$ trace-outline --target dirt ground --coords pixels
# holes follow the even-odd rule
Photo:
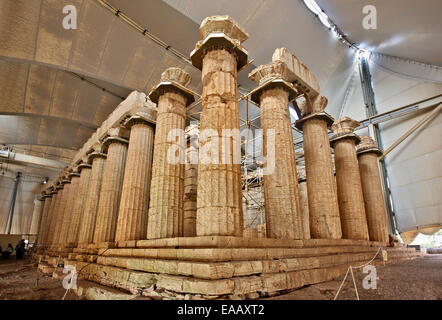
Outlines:
[[[9,259],[5,260],[0,259],[0,300],[61,300],[66,291],[62,286],[62,281],[40,273],[35,265],[31,265],[29,259],[20,260],[16,260],[14,256]],[[64,300],[78,300],[77,296],[69,291]]]
[[[368,275],[363,273],[361,269],[354,272],[356,284],[360,300],[442,300],[442,254],[429,254],[423,257],[385,266],[376,266],[378,280],[376,289],[364,289],[362,284],[363,278]],[[344,277],[341,279],[308,286],[286,294],[269,298],[271,300],[332,300],[335,296],[338,289],[341,284]],[[356,300],[356,294],[351,276],[349,274],[337,299],[340,300]]]
[[[377,266],[377,275],[379,279],[377,283],[377,289],[363,289],[362,280],[367,275],[359,271],[355,272],[356,282],[360,299],[374,300],[407,299],[416,299],[420,300],[433,299],[442,300],[442,254],[432,254],[421,258],[385,266]],[[54,279],[40,273],[35,266],[30,264],[30,260],[18,260],[12,258],[6,261],[0,259],[0,300],[61,300],[66,291],[62,286],[61,279]],[[337,280],[310,286],[282,295],[268,299],[277,300],[332,300],[342,280]],[[348,277],[338,299],[357,299],[350,276]],[[72,291],[66,295],[65,300],[77,300],[78,298]]]

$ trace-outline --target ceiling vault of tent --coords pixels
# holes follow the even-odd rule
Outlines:
[[[367,121],[358,68],[358,49],[370,50],[370,66],[378,113],[384,115],[378,119],[385,149],[393,144],[400,136],[432,110],[440,97],[442,78],[442,23],[438,16],[442,9],[441,1],[421,0],[370,1],[377,9],[378,30],[364,30],[361,25],[363,1],[315,0],[328,19],[328,29],[305,4],[304,0],[253,1],[161,0],[2,0],[0,6],[0,146],[26,159],[25,173],[41,180],[56,175],[57,166],[69,163],[75,153],[103,121],[131,91],[149,92],[158,81],[163,70],[170,66],[182,67],[192,76],[191,91],[201,93],[200,72],[190,64],[189,55],[198,39],[198,27],[204,17],[215,14],[229,14],[251,35],[245,44],[249,54],[249,65],[239,73],[240,94],[245,95],[256,86],[246,76],[256,66],[269,62],[275,48],[286,47],[300,58],[316,76],[322,92],[329,100],[327,111],[336,118],[347,115],[356,119]],[[385,159],[399,231],[406,231],[429,225],[440,225],[442,218],[442,203],[429,189],[442,187],[442,172],[430,173],[423,168],[442,160],[441,145],[427,143],[431,136],[440,136],[442,123],[440,114],[392,151]],[[253,130],[260,127],[259,108],[245,99],[240,101],[240,116],[243,128],[249,124]],[[63,7],[68,4],[76,6],[78,13],[78,30],[62,29]],[[1,163],[0,171],[12,179],[16,170],[23,170],[24,162]],[[302,165],[302,135],[294,129],[293,133],[299,164]],[[190,120],[198,120],[201,107],[197,101],[188,111]],[[23,199],[24,204],[42,184],[35,182]],[[403,178],[412,166],[419,166],[419,173]],[[364,122],[357,133],[366,134],[368,124]],[[431,195],[423,196],[423,192],[409,183],[415,183]],[[5,201],[10,195],[5,191]]]

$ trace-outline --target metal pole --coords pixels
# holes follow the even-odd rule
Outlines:
[[[376,105],[374,91],[372,85],[372,80],[368,61],[366,57],[360,55],[359,60],[359,71],[364,101],[366,109],[366,114],[369,119],[377,115]],[[382,159],[379,163],[381,174],[382,184],[384,189],[385,201],[392,232],[398,234],[396,224],[395,214],[392,207],[390,199],[391,197],[391,191],[388,182],[388,176],[385,163]],[[379,148],[383,150],[383,146],[379,128],[377,124],[369,124],[369,132],[373,134]]]
[[[20,181],[21,173],[22,172],[17,172],[16,175],[14,182],[13,192],[11,202],[10,209],[8,217],[7,234],[10,234],[11,230],[14,213],[16,199],[19,181]]]
[[[387,149],[384,152],[379,158],[379,160],[381,160],[410,135],[414,132],[429,120],[438,114],[442,107],[442,103],[441,102],[435,110],[434,110],[428,115],[423,119],[421,120],[411,128]]]

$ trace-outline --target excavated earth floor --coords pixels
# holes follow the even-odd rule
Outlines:
[[[365,290],[362,285],[363,278],[368,274],[363,274],[361,270],[355,272],[356,285],[361,299],[374,300],[405,299],[431,299],[442,300],[442,254],[430,254],[423,257],[386,266],[377,266],[377,289]],[[40,273],[34,264],[31,264],[29,260],[16,260],[14,256],[7,260],[0,260],[0,300],[61,300],[67,291],[62,286],[62,279],[49,277]],[[305,287],[283,295],[267,298],[271,300],[332,300],[342,280],[335,280]],[[348,277],[338,299],[356,299],[356,294],[351,277]],[[118,299],[139,299],[142,297],[135,297],[125,294],[116,292],[107,297]],[[78,300],[77,295],[72,292],[67,292],[65,300]],[[90,282],[84,284],[99,291],[103,287]]]

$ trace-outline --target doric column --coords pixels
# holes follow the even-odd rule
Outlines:
[[[299,193],[292,129],[289,111],[289,101],[296,97],[297,91],[289,81],[293,78],[292,73],[283,61],[274,61],[268,64],[259,66],[249,74],[249,78],[260,85],[254,89],[250,99],[259,104],[261,115],[261,127],[263,131],[263,155],[267,164],[266,171],[263,176],[264,186],[264,196],[267,237],[282,239],[303,239],[302,214]]]
[[[196,142],[197,144],[198,127],[194,123],[186,128],[187,143],[185,171],[184,178],[184,214],[183,237],[192,237],[196,236],[196,222],[197,200],[198,161],[198,154]]]
[[[298,170],[298,183],[299,187],[300,199],[302,215],[302,223],[304,235],[304,239],[310,239],[310,230],[309,215],[308,198],[307,183],[305,171],[305,168],[300,169],[302,170]]]
[[[41,220],[42,209],[43,209],[45,199],[39,197],[34,200],[34,207],[31,221],[30,228],[28,233],[32,235],[34,235],[38,234],[40,220]]]
[[[55,201],[52,213],[50,229],[48,235],[48,245],[51,246],[55,245],[57,236],[55,234],[58,222],[59,222],[60,216],[60,208],[63,196],[64,187],[60,180],[55,186],[55,188],[57,192]]]
[[[69,192],[66,197],[66,203],[64,213],[63,221],[60,233],[59,243],[64,246],[68,246],[68,240],[70,229],[71,224],[73,220],[73,209],[75,200],[78,196],[78,188],[80,177],[76,168],[72,172],[67,175],[71,180],[70,186],[69,188]]]
[[[59,198],[59,192],[58,194],[59,189],[57,186],[53,186],[51,189],[50,195],[52,196],[52,201],[51,201],[48,213],[48,217],[47,228],[44,237],[43,242],[45,246],[49,246],[51,243],[53,232],[54,225],[55,221],[55,217],[56,213],[55,212],[57,204],[57,198]]]
[[[88,163],[92,165],[88,187],[87,197],[85,199],[83,212],[80,223],[78,242],[79,245],[91,244],[93,241],[95,225],[100,194],[103,176],[103,171],[106,160],[106,154],[102,153],[102,144],[96,144],[92,153],[89,154]]]
[[[42,216],[41,221],[39,227],[37,242],[39,247],[44,245],[45,243],[45,239],[49,226],[49,210],[51,206],[52,200],[52,195],[49,190],[46,190],[42,192],[42,199],[44,199],[44,203],[42,212]]]
[[[202,112],[200,118],[199,153],[197,203],[197,236],[215,235],[234,236],[243,236],[242,196],[240,150],[237,78],[237,71],[247,64],[247,53],[240,44],[247,39],[248,35],[237,23],[227,16],[213,16],[205,19],[200,26],[200,39],[191,55],[192,64],[202,71]]]
[[[128,140],[122,137],[122,128],[114,128],[110,130],[109,135],[102,143],[107,151],[107,159],[104,168],[96,221],[93,243],[113,242],[115,239],[115,235],[123,180],[128,146]]]
[[[369,240],[367,225],[361,181],[356,153],[356,144],[360,143],[360,138],[352,131],[359,126],[358,122],[347,117],[343,117],[335,121],[332,127],[333,135],[330,141],[331,145],[334,149],[336,174],[336,179],[342,231],[342,237],[346,239]]]
[[[68,178],[67,176],[60,181],[63,185],[62,193],[59,204],[56,225],[55,224],[53,243],[55,245],[60,245],[63,237],[62,236],[62,230],[63,228],[66,211],[66,206],[69,195],[70,197],[71,182]]]
[[[365,207],[369,236],[370,240],[373,241],[388,242],[388,234],[386,222],[386,213],[384,203],[383,191],[380,177],[377,157],[383,153],[377,146],[373,139],[367,136],[361,136],[361,141],[356,150],[358,161]]]
[[[306,96],[304,101],[298,103],[304,116],[295,123],[298,129],[302,130],[304,139],[303,143],[307,183],[310,226],[310,234],[312,238],[337,239],[342,238],[336,183],[334,176],[327,128],[333,123],[333,118],[323,111],[327,104],[327,100],[324,96],[318,95],[312,98]]]
[[[147,231],[147,226],[149,202],[152,167],[154,131],[155,126],[153,123],[155,119],[151,114],[142,113],[138,113],[127,120],[125,125],[130,131],[130,135],[123,183],[115,239],[116,241],[137,240],[145,239]]]
[[[177,237],[183,235],[183,203],[184,181],[185,139],[185,120],[186,106],[193,102],[193,97],[185,87],[191,82],[190,75],[182,69],[176,68],[168,68],[161,76],[161,82],[152,91],[149,96],[153,103],[157,103],[158,107],[152,170],[152,177],[150,195],[150,205],[148,217],[147,239]]]
[[[72,246],[77,245],[79,232],[80,222],[82,217],[85,200],[88,195],[88,188],[90,177],[91,169],[91,165],[87,163],[87,157],[83,163],[79,164],[77,168],[79,174],[80,174],[77,191],[73,201],[73,206],[71,214],[71,221],[68,232],[67,243]]]

